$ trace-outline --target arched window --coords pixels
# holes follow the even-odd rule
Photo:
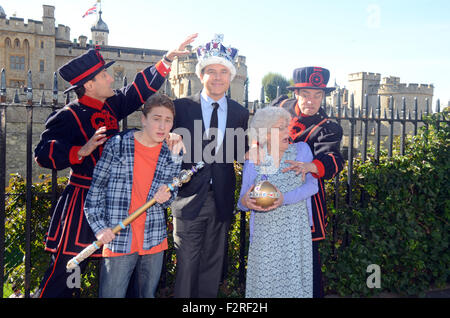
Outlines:
[[[11,40],[8,38],[6,38],[5,41],[5,47],[7,47],[7,48],[11,47]]]
[[[20,43],[19,39],[15,39],[14,42],[14,48],[20,48]]]

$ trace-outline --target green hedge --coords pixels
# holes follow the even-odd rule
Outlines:
[[[423,296],[425,292],[434,287],[445,287],[449,282],[449,275],[450,254],[448,249],[450,208],[450,126],[446,123],[441,123],[438,131],[436,117],[429,119],[429,128],[423,127],[418,135],[407,140],[405,155],[394,154],[390,159],[384,152],[377,163],[372,154],[365,163],[359,158],[354,159],[353,192],[353,204],[347,204],[347,171],[341,172],[338,189],[339,197],[337,210],[334,201],[335,186],[333,181],[327,184],[329,213],[328,238],[321,245],[321,252],[323,263],[322,269],[325,279],[326,292],[346,296],[372,296],[384,292],[406,295]],[[366,271],[369,264],[378,264],[381,270],[381,288],[368,288],[366,282],[369,275]]]

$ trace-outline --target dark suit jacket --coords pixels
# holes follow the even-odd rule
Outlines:
[[[222,158],[211,163],[206,162],[205,166],[187,183],[181,187],[176,198],[171,207],[173,215],[180,218],[191,220],[196,218],[205,201],[208,192],[210,188],[210,180],[213,180],[212,186],[216,203],[218,219],[222,221],[231,219],[234,210],[236,181],[235,177],[233,161],[243,162],[245,152],[249,149],[246,134],[249,116],[249,111],[233,100],[227,97],[227,113],[226,130],[221,147],[217,150],[216,158]],[[202,155],[204,148],[209,142],[202,139],[205,130],[202,117],[202,111],[200,101],[200,92],[192,96],[175,100],[175,112],[174,131],[183,136],[183,141],[186,145],[187,151],[183,158],[182,169],[189,169],[196,163],[201,160],[205,161]],[[237,128],[241,128],[241,134],[233,134]]]

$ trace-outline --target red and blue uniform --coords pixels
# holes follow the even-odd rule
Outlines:
[[[47,271],[41,284],[41,297],[71,297],[73,290],[67,287],[66,279],[71,273],[66,272],[67,261],[80,252],[87,246],[96,240],[95,236],[86,220],[83,211],[84,202],[91,183],[94,168],[100,158],[103,147],[99,146],[87,157],[79,158],[77,154],[81,147],[86,144],[98,129],[104,125],[107,129],[106,134],[108,138],[119,132],[119,121],[135,111],[153,94],[161,87],[169,70],[161,61],[149,67],[138,73],[134,81],[129,85],[117,91],[103,103],[86,95],[51,114],[47,119],[45,129],[35,150],[35,160],[42,167],[59,170],[71,168],[69,183],[63,192],[53,212],[50,226],[46,238],[45,250],[52,252],[52,263]],[[92,257],[101,257],[101,251],[97,251]]]

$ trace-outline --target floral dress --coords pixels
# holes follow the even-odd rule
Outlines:
[[[274,185],[283,193],[284,203],[276,209],[266,212],[252,212],[250,224],[250,230],[251,234],[247,268],[246,289],[246,298],[305,298],[312,297],[313,286],[312,265],[312,244],[310,220],[307,202],[313,194],[317,193],[317,180],[308,173],[305,183],[300,176],[291,171],[282,174],[282,169],[291,166],[284,161],[293,160],[307,162],[312,162],[312,156],[309,146],[303,142],[290,145],[281,158],[280,167],[276,168],[271,157],[267,154],[263,164],[255,165],[247,160],[245,164],[243,174],[243,183],[241,191],[241,199],[252,185],[265,179]],[[239,208],[246,210],[239,202]]]

